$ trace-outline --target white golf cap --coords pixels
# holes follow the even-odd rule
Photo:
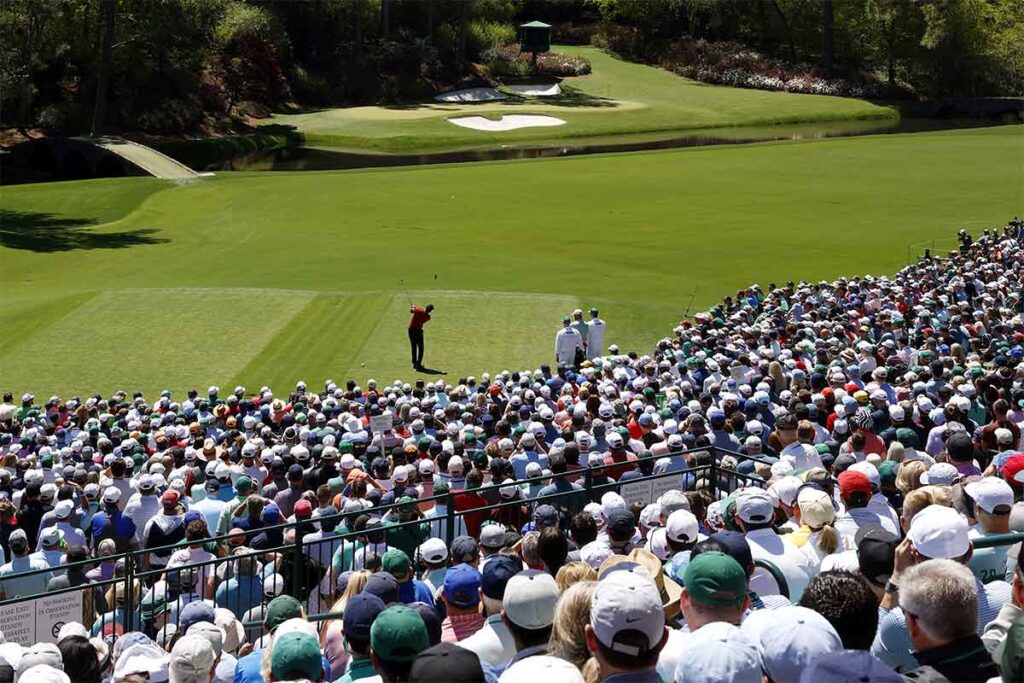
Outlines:
[[[944,462],[934,464],[925,472],[921,475],[920,480],[922,485],[935,485],[952,486],[960,478],[960,474],[956,467],[949,463]]]
[[[512,498],[516,495],[517,487],[513,479],[507,478],[501,484],[499,491],[500,497],[508,499]]]
[[[665,530],[667,538],[678,543],[691,543],[696,541],[698,537],[699,525],[697,518],[688,510],[680,509],[671,513],[666,522]]]
[[[723,681],[734,683],[762,683],[762,668],[756,647],[744,636],[736,626],[725,622],[713,622],[698,629],[686,640],[679,655],[679,662],[675,674],[675,680],[679,683],[717,683]]]
[[[607,443],[610,448],[621,448],[623,445],[623,439],[621,435],[616,431],[612,431],[607,435],[606,440]]]
[[[339,465],[342,470],[351,470],[355,467],[356,463],[356,459],[353,453],[346,453],[340,456]]]
[[[865,475],[869,480],[872,486],[877,489],[881,486],[880,474],[877,468],[871,463],[865,461],[853,464],[848,469],[851,471],[858,472]]]
[[[651,579],[629,571],[615,571],[599,582],[591,602],[590,623],[598,640],[605,646],[616,652],[631,656],[641,655],[658,646],[665,634],[665,617],[658,589]],[[631,638],[629,643],[621,642],[620,635],[629,631],[640,632],[646,639],[646,646],[640,646]]]
[[[392,478],[394,482],[399,483],[403,483],[408,480],[409,474],[405,466],[400,465],[395,467],[392,474]]]
[[[500,679],[502,683],[536,683],[540,681],[547,683],[583,683],[584,679],[579,669],[567,660],[550,655],[538,655],[523,659],[513,664],[503,672]]]
[[[519,627],[532,630],[545,628],[553,623],[554,612],[560,593],[554,578],[548,573],[535,570],[526,570],[515,575],[508,581],[503,599],[503,610],[508,619]],[[661,604],[659,599],[658,606],[660,611]]]
[[[736,513],[744,523],[762,524],[770,522],[774,514],[774,506],[771,496],[767,491],[757,488],[747,488],[738,493],[736,497]]]
[[[439,563],[445,561],[448,556],[448,550],[443,540],[436,538],[430,538],[423,542],[418,549],[420,557],[426,562],[435,563]]]
[[[784,476],[771,484],[769,490],[774,492],[780,501],[787,506],[791,507],[794,505],[798,489],[805,483],[796,476]]]
[[[73,510],[74,506],[73,502],[70,500],[62,500],[57,502],[54,508],[54,514],[57,519],[64,520],[70,516]]]
[[[419,475],[430,475],[434,473],[435,469],[433,461],[429,459],[423,459],[419,461],[418,467]]]
[[[102,498],[103,502],[107,504],[117,504],[121,498],[121,491],[117,487],[111,486],[104,490]]]
[[[275,597],[282,594],[286,588],[285,580],[281,574],[275,573],[267,577],[263,582],[263,595],[269,597]]]
[[[975,504],[990,515],[999,507],[1004,507],[1007,515],[1014,503],[1014,496],[1013,491],[1009,484],[999,477],[986,477],[979,480],[966,484],[963,489],[969,497],[974,500]]]
[[[762,629],[757,643],[763,667],[773,681],[780,683],[797,683],[804,668],[817,657],[844,649],[837,631],[822,615],[805,607],[791,606],[773,610],[762,610],[771,614],[767,625]]]
[[[504,528],[499,524],[491,524],[486,525],[481,531],[480,536],[480,545],[489,549],[497,549],[504,546],[508,536]]]
[[[918,552],[930,559],[954,559],[962,557],[971,548],[967,520],[952,508],[940,505],[930,505],[922,510],[913,517],[907,537]]]

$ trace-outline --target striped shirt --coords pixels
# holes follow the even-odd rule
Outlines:
[[[890,611],[879,608],[879,626],[871,649],[871,653],[899,672],[905,672],[920,666],[913,655],[914,649],[902,610],[898,607]],[[1004,604],[1010,602],[1012,591],[1010,584],[999,580],[984,585],[975,576],[975,581],[978,592],[978,621],[977,632],[981,636],[986,625],[995,620]]]
[[[474,634],[481,629],[485,622],[485,618],[477,612],[472,614],[454,615],[448,615],[442,623],[442,631],[441,642],[456,643]]]

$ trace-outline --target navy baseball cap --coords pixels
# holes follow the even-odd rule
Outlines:
[[[546,527],[555,526],[558,522],[558,512],[553,506],[545,504],[537,507],[532,517],[536,523],[537,527]]]
[[[442,621],[434,607],[424,602],[413,602],[407,606],[416,611],[422,618],[426,627],[428,639],[431,645],[436,645],[441,642],[442,634]]]
[[[470,607],[479,603],[479,590],[481,586],[481,577],[479,572],[473,567],[465,563],[451,567],[446,573],[444,581],[444,594],[447,602],[458,607]]]
[[[370,642],[370,629],[377,616],[387,608],[385,602],[378,596],[365,591],[350,598],[345,606],[343,617],[343,627],[346,638],[354,639],[362,643]]]
[[[490,558],[483,566],[481,577],[481,589],[485,597],[502,601],[508,580],[522,570],[521,563],[515,561],[509,557],[501,555],[497,555]]]
[[[369,577],[363,590],[364,593],[368,593],[376,596],[382,600],[386,605],[399,600],[399,585],[396,578],[388,572],[381,571],[373,574]]]
[[[735,531],[719,531],[708,537],[720,544],[723,548],[723,552],[736,560],[746,572],[753,563],[750,546],[743,533]]]
[[[303,469],[301,465],[297,464],[294,464],[289,467],[287,474],[287,478],[290,480],[301,480],[303,476]]]
[[[453,539],[450,550],[450,554],[452,561],[465,562],[470,562],[476,560],[479,555],[479,548],[476,540],[468,536],[460,536]]]
[[[189,627],[193,624],[203,622],[215,623],[215,616],[213,608],[201,601],[191,602],[184,606],[179,614],[178,621],[179,632],[186,633]]]
[[[635,530],[635,520],[632,513],[624,509],[613,510],[607,519],[607,528],[617,535],[622,535],[627,534]]]

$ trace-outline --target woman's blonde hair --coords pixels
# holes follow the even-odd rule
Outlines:
[[[586,563],[580,562],[569,562],[561,567],[556,574],[556,582],[559,589],[560,593],[565,593],[569,587],[578,582],[583,581],[596,581],[598,577],[596,570]]]
[[[370,570],[354,570],[349,577],[345,590],[342,594],[332,605],[330,611],[334,613],[343,612],[348,600],[362,591],[371,573]]]
[[[918,512],[931,505],[953,506],[952,493],[950,487],[931,485],[918,488],[909,492],[904,498],[902,512],[901,523],[907,531],[912,519]]]
[[[896,483],[897,488],[905,497],[912,491],[921,487],[921,476],[927,471],[928,467],[923,461],[910,461],[901,464],[897,474]]]
[[[585,627],[589,622],[590,607],[597,585],[597,581],[588,580],[574,583],[565,590],[556,604],[551,635],[548,648],[548,653],[570,662],[581,669],[590,657],[586,642]]]

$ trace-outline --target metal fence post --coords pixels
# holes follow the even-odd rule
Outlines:
[[[298,599],[302,591],[304,577],[303,546],[302,536],[298,523],[295,528],[295,538],[293,548],[293,570],[292,585],[293,595]]]
[[[446,498],[446,526],[445,537],[446,545],[450,547],[455,535],[454,534],[455,517],[454,502],[454,494],[449,491]]]
[[[130,632],[133,627],[133,616],[135,608],[134,601],[134,556],[130,551],[125,558],[125,612],[123,616],[124,624],[124,633]],[[116,594],[113,608],[116,609]]]
[[[589,466],[584,471],[584,485],[585,495],[588,502],[595,500],[592,498],[593,480],[593,468]]]

